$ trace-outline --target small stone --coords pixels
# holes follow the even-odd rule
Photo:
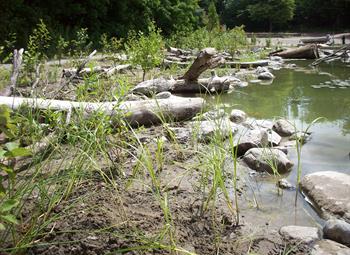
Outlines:
[[[158,99],[165,99],[170,98],[172,94],[170,92],[166,91],[158,93],[155,97]]]
[[[303,132],[299,131],[295,133],[288,139],[292,140],[296,140],[302,143],[303,144],[305,144],[310,138],[311,133]]]
[[[264,67],[258,66],[256,70],[256,74],[261,74],[262,73],[269,72],[268,68],[266,67]]]
[[[253,84],[259,83],[262,81],[258,79],[256,79],[248,81]]]
[[[203,114],[202,119],[205,120],[213,120],[225,117],[226,114],[224,110],[223,109],[219,109],[217,110],[209,111]]]
[[[236,125],[233,123],[227,118],[223,118],[219,119],[207,121],[192,122],[191,125],[192,130],[192,134],[195,134],[198,138],[199,141],[203,142],[207,142],[209,141],[217,135],[217,138],[225,139],[226,138],[230,135],[230,133],[234,134],[237,130]]]
[[[287,226],[281,227],[279,233],[287,240],[297,242],[297,243],[310,244],[318,240],[320,240],[321,236],[321,234],[319,229],[314,227],[296,226],[290,225],[292,226]]]
[[[278,62],[283,63],[283,58],[279,56],[271,56],[270,59],[271,61],[275,61]]]
[[[192,134],[191,133],[191,129],[186,127],[169,127],[167,130],[167,137],[171,140],[175,139],[180,143],[184,143],[188,142],[191,138]]]
[[[333,220],[328,220],[325,225],[323,229],[325,239],[326,238],[332,240],[345,245],[350,246],[350,224],[344,221],[335,219]]]
[[[237,109],[233,109],[231,112],[230,116],[230,120],[233,122],[238,124],[243,122],[245,121],[247,117],[246,113],[242,111]]]
[[[263,80],[271,80],[275,78],[275,77],[272,73],[268,72],[264,72],[259,74],[258,75],[258,79]]]
[[[280,179],[278,182],[278,187],[282,189],[286,189],[291,190],[295,189],[295,188],[290,182],[283,178],[284,179]]]

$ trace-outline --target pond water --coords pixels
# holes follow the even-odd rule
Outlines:
[[[297,69],[283,69],[273,72],[276,77],[271,85],[251,84],[247,87],[237,89],[229,94],[221,95],[220,100],[228,109],[236,108],[245,111],[251,118],[272,120],[282,117],[294,122],[299,129],[305,130],[312,121],[319,117],[324,117],[311,127],[311,140],[303,146],[301,158],[302,168],[302,176],[317,171],[338,171],[350,174],[350,66],[340,62],[322,65],[316,69],[309,67],[310,61],[296,61]],[[295,191],[283,191],[282,195],[277,195],[276,181],[275,177],[258,178],[251,177],[249,181],[251,188],[248,196],[251,201],[254,194],[260,209],[248,205],[241,210],[245,217],[253,218],[255,222],[275,226],[279,226],[291,224],[302,225],[312,225],[323,224],[323,222],[302,196],[298,194],[297,206],[295,206]],[[297,176],[297,155],[294,150],[290,150],[288,156],[295,164],[291,172],[284,177],[295,185]],[[211,97],[207,100],[218,100]]]

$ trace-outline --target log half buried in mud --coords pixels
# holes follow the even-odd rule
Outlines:
[[[99,103],[83,102],[78,102],[46,99],[34,98],[8,97],[0,97],[0,104],[4,104],[13,109],[17,109],[22,106],[26,106],[31,108],[56,110],[61,111],[70,111],[73,109],[80,109],[87,116],[97,111],[103,112],[105,114],[111,116],[120,116],[132,126],[147,125],[154,125],[170,119],[174,121],[182,121],[193,118],[197,113],[201,112],[205,104],[204,98],[188,98],[173,96],[163,99],[154,99],[138,101],[127,101],[122,103],[114,102],[103,102]]]
[[[316,44],[309,44],[309,45],[298,47],[299,48],[284,50],[286,51],[276,52],[269,55],[271,56],[278,56],[287,59],[314,59],[319,58],[318,48]]]

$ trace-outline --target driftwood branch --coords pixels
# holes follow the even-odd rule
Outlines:
[[[333,58],[337,58],[340,56],[336,55],[341,52],[345,52],[349,50],[350,50],[350,45],[347,45],[339,49],[334,51],[333,53],[322,58],[318,59],[311,64],[311,66],[316,66],[325,61],[329,61],[333,59]]]
[[[163,99],[154,99],[138,101],[127,101],[122,103],[116,102],[103,102],[99,103],[83,102],[79,102],[33,98],[9,97],[4,97],[0,96],[0,102],[15,110],[24,105],[31,108],[44,109],[48,109],[60,111],[70,111],[71,109],[82,110],[83,114],[88,116],[97,111],[103,112],[105,114],[111,116],[120,116],[132,126],[157,124],[165,120],[170,119],[176,121],[181,121],[189,119],[193,117],[203,109],[205,102],[202,98],[188,98],[173,96]]]
[[[217,67],[219,65],[224,63],[224,58],[221,56],[216,55],[217,51],[213,48],[204,48],[199,54],[189,69],[181,78],[187,81],[196,81],[203,72],[208,69]]]
[[[125,64],[123,65],[119,65],[111,67],[104,67],[98,66],[91,68],[83,68],[80,70],[78,75],[79,77],[85,74],[98,74],[103,75],[110,76],[116,73],[131,69],[131,65],[129,64]],[[76,76],[78,69],[76,68],[71,68],[67,69],[63,69],[63,76],[68,78],[73,76],[77,77],[77,74]]]
[[[63,69],[63,77],[69,77],[67,81],[64,82],[62,87],[58,90],[60,91],[61,90],[68,84],[72,81],[74,80],[74,78],[78,77],[80,73],[84,68],[86,64],[90,61],[97,52],[97,50],[94,50],[87,58],[82,61],[82,62],[78,67],[73,74],[69,76],[67,74],[66,76]]]
[[[11,96],[14,92],[16,87],[17,81],[22,63],[24,49],[22,48],[19,50],[15,49],[14,51],[13,60],[13,71],[10,80],[10,85],[6,87],[5,88],[4,90],[0,92],[0,95],[5,96]]]

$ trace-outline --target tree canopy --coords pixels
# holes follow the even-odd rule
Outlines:
[[[67,39],[73,38],[77,31],[82,28],[86,28],[90,38],[96,43],[103,33],[110,37],[125,38],[131,30],[138,31],[146,31],[151,22],[155,22],[156,26],[161,28],[163,35],[167,36],[180,31],[185,31],[189,32],[207,24],[203,24],[203,14],[206,14],[206,22],[214,22],[214,27],[219,23],[230,28],[242,25],[249,31],[287,30],[297,32],[313,29],[331,31],[349,29],[350,19],[350,0],[344,0],[209,0],[88,0],[84,1],[78,0],[48,0],[44,1],[38,0],[0,0],[0,45],[10,44],[16,40],[16,47],[22,47],[27,44],[29,37],[36,25],[42,19],[52,35],[57,37],[52,40],[56,41],[61,37]]]

